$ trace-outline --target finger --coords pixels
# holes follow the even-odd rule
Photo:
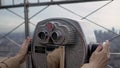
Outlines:
[[[28,48],[29,42],[30,44],[31,38],[29,37],[27,37],[27,40],[26,38],[22,45],[20,49],[21,50],[26,51]]]
[[[29,42],[31,41],[31,38],[29,37],[27,37],[26,41]]]
[[[107,39],[106,41],[106,45],[108,45],[107,54],[108,52],[108,58],[110,58],[110,43]]]
[[[110,52],[109,48],[110,50],[110,44],[108,40],[103,44],[103,51],[104,51],[108,53]]]
[[[101,44],[99,44],[99,45],[95,51],[96,52],[100,52],[103,48]]]
[[[29,42],[30,44],[31,39],[32,38],[28,37],[27,38],[24,42],[23,44],[26,46],[28,46]]]

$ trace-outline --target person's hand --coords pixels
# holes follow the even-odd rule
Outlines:
[[[23,43],[18,53],[15,57],[17,57],[18,58],[20,63],[23,63],[25,61],[26,53],[27,55],[28,46],[30,43],[31,40],[28,36],[27,38]]]
[[[83,65],[83,67],[81,68],[106,68],[107,65],[110,57],[109,44],[110,46],[109,41],[108,41],[104,42],[104,43],[99,45],[95,51],[93,53],[90,59],[88,64]]]
[[[95,67],[92,68],[106,68],[107,65],[110,57],[109,44],[110,46],[109,41],[107,41],[105,42],[104,43],[99,45],[98,47],[92,55],[90,59],[90,63]]]

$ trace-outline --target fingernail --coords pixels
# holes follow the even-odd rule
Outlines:
[[[103,48],[105,46],[106,42],[103,42]]]
[[[109,42],[109,40],[106,40],[106,42]]]

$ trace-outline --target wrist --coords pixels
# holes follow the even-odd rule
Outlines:
[[[91,68],[101,68],[99,65],[93,62],[90,62],[89,64]]]
[[[87,63],[85,64],[80,68],[94,68],[93,64],[91,63]]]
[[[22,64],[25,60],[26,56],[22,55],[19,55],[19,54],[15,56],[20,64]]]
[[[17,55],[13,58],[18,59],[16,60],[20,63],[22,59],[22,56],[21,55]]]

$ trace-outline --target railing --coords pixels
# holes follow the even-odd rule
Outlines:
[[[14,40],[7,36],[10,35],[12,33],[21,26],[25,25],[25,31],[26,29],[25,33],[25,37],[22,38],[24,38],[28,36],[29,36],[30,32],[29,31],[29,26],[30,24],[34,26],[37,24],[32,23],[30,20],[35,17],[42,12],[47,9],[52,5],[56,5],[58,7],[63,9],[68,12],[73,14],[74,15],[75,15],[81,19],[81,20],[85,20],[89,22],[90,23],[94,24],[105,29],[105,30],[109,31],[114,34],[118,36],[119,38],[119,34],[116,33],[105,27],[104,27],[101,25],[88,18],[90,16],[94,14],[98,11],[105,7],[106,6],[107,6],[113,1],[111,0],[109,1],[103,5],[96,9],[91,12],[85,16],[83,16],[75,12],[74,11],[63,6],[60,4],[65,4],[67,3],[68,4],[72,2],[52,2],[55,0],[50,0],[50,1],[49,5],[48,2],[45,2],[41,3],[40,0],[37,0],[36,3],[32,3],[21,1],[21,3],[16,3],[15,0],[13,0],[11,1],[11,5],[5,5],[5,7],[2,3],[2,1],[6,1],[4,0],[0,0],[0,8],[1,10],[4,9],[13,14],[24,20],[26,21],[24,21],[8,32],[4,34],[0,33],[0,37],[1,35],[0,40],[0,41],[4,39],[8,40],[13,43],[11,44],[13,45],[17,48],[18,48],[16,51],[15,49],[16,53],[18,51],[20,46],[21,44],[22,43],[18,43]],[[44,6],[42,5],[46,6],[40,10],[30,17],[29,16],[28,12],[29,8],[29,7],[36,6]],[[11,9],[9,8],[14,8],[16,7],[24,7],[24,11],[25,9],[24,14],[25,14],[24,17],[21,15],[17,13]],[[110,53],[114,55],[118,54],[120,53]],[[7,51],[3,50],[1,51],[0,52],[9,52]],[[76,4],[76,1],[75,2]]]

